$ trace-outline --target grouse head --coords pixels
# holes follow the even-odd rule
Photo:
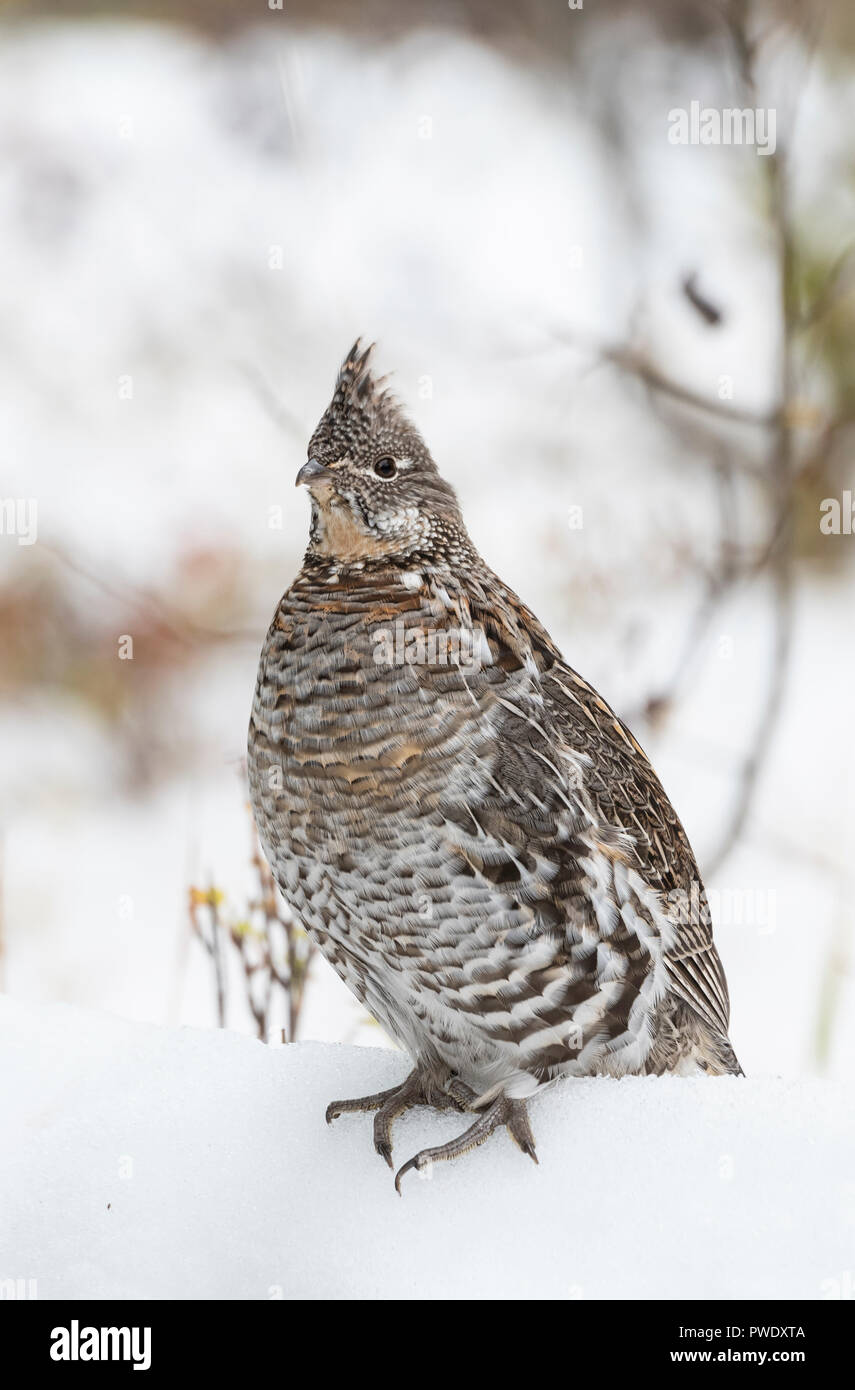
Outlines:
[[[358,339],[341,365],[332,399],[309,442],[308,459],[297,475],[296,483],[308,487],[313,502],[309,552],[342,563],[400,559],[444,553],[454,546],[460,550],[465,533],[455,492],[441,477],[425,443],[385,384],[387,379],[372,375],[373,345],[364,349]]]

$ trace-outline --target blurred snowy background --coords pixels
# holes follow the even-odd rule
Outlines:
[[[251,958],[261,909],[241,769],[258,652],[277,600],[298,567],[307,534],[308,503],[292,484],[342,356],[358,333],[370,339],[460,498],[475,542],[549,627],[567,657],[631,721],[681,815],[707,877],[732,998],[732,1040],[747,1072],[851,1076],[855,1067],[852,954],[855,798],[852,486],[855,294],[855,15],[845,0],[825,5],[552,3],[338,4],[76,4],[58,0],[0,11],[0,517],[0,988],[25,1003],[62,1000],[151,1022],[217,1024],[214,964],[190,925],[189,899],[203,936],[219,917],[227,1025],[254,1032],[239,947]],[[775,110],[775,149],[671,143],[669,113],[692,106]],[[315,958],[305,987],[300,1038],[383,1042],[326,965]],[[291,1026],[277,990],[264,1030]],[[839,535],[821,530],[827,499],[839,502]]]

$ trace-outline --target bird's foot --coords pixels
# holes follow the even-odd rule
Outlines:
[[[496,1129],[505,1126],[520,1149],[537,1163],[534,1139],[528,1118],[525,1100],[516,1100],[501,1096],[494,1101],[481,1113],[473,1125],[457,1138],[441,1146],[422,1150],[400,1168],[395,1179],[396,1190],[401,1194],[401,1181],[405,1173],[413,1169],[423,1173],[435,1162],[456,1158],[485,1142]]]
[[[400,1085],[378,1093],[355,1099],[332,1102],[326,1109],[326,1120],[328,1124],[343,1113],[376,1111],[373,1130],[375,1151],[393,1168],[391,1130],[392,1122],[411,1107],[428,1106],[438,1109],[454,1109],[463,1112],[475,1094],[457,1078],[450,1079],[443,1091],[416,1069]]]

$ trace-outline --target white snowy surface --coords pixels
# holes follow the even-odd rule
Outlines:
[[[389,1086],[406,1073],[406,1059],[398,1053],[313,1043],[272,1047],[235,1034],[157,1028],[63,1006],[31,1007],[3,997],[0,1002],[0,1279],[37,1280],[38,1297],[247,1298],[613,1298],[832,1297],[855,1264],[855,1123],[852,1090],[839,1083],[766,1078],[695,1081],[675,1078],[584,1081],[558,1087],[531,1106],[541,1165],[531,1165],[503,1134],[454,1164],[437,1166],[429,1182],[409,1173],[398,1199],[391,1174],[372,1149],[370,1116],[344,1116],[328,1129],[323,1116],[328,1100]],[[401,1118],[394,1133],[397,1162],[459,1131],[462,1118],[419,1111]]]

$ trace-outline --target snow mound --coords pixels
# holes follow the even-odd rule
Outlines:
[[[406,1073],[406,1059],[397,1052],[313,1043],[273,1047],[229,1033],[160,1029],[60,1006],[36,1008],[0,998],[0,1280],[36,1280],[39,1298],[614,1298],[831,1297],[855,1259],[855,1193],[851,1163],[855,1130],[851,1090],[838,1083],[773,1079],[638,1079],[565,1082],[530,1107],[541,1165],[536,1167],[502,1134],[456,1163],[436,1166],[429,1181],[408,1173],[399,1199],[389,1170],[372,1150],[370,1116],[344,1116],[328,1129],[323,1120],[327,1101],[389,1086]],[[459,1131],[462,1117],[417,1111],[401,1118],[394,1133],[397,1162]]]

